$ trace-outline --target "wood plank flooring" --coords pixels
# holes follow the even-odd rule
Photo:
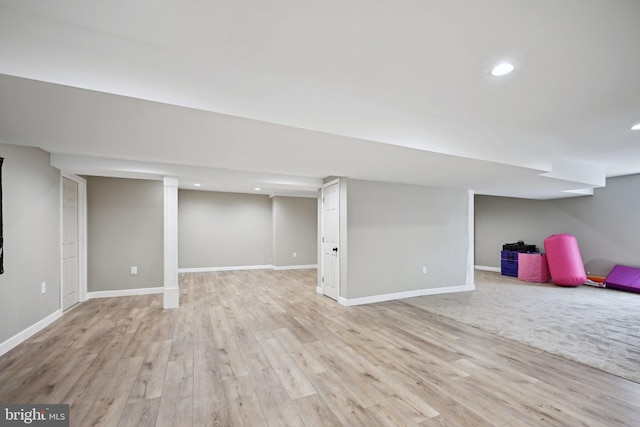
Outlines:
[[[60,320],[0,358],[0,403],[70,403],[71,426],[542,426],[637,426],[640,419],[640,385],[444,318],[399,301],[348,308],[316,293],[316,270],[275,271],[257,270],[249,271],[181,274],[181,308],[163,311],[161,295],[90,300],[71,309]]]

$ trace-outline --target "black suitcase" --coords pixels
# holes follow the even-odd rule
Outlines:
[[[507,243],[503,245],[503,251],[512,251],[524,253],[533,252],[538,252],[536,245],[526,244],[522,241],[519,241],[515,243]]]

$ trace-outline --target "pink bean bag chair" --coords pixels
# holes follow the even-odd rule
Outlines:
[[[547,261],[552,281],[555,285],[575,287],[585,283],[587,279],[583,263],[576,239],[573,235],[565,234],[558,234],[547,237],[544,241],[544,245],[547,257]]]
[[[545,283],[549,281],[549,275],[547,259],[545,254],[535,253],[518,253],[518,279],[522,281]]]

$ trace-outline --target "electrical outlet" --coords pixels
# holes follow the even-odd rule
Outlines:
[[[428,267],[424,266],[422,268],[422,274],[427,274],[427,268]]]
[[[46,293],[46,282],[42,282],[41,285],[41,293],[44,294]]]
[[[293,257],[296,258],[297,256],[297,252],[293,252]]]
[[[133,275],[136,275],[138,273],[137,266],[132,266],[131,269],[131,273],[129,274]]]

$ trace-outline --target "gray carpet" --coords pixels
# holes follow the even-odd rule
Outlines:
[[[418,297],[403,300],[408,303],[481,329],[593,367],[618,376],[640,383],[640,294],[586,286],[567,288],[548,284],[524,282],[492,272],[476,271],[475,277],[476,291]]]

